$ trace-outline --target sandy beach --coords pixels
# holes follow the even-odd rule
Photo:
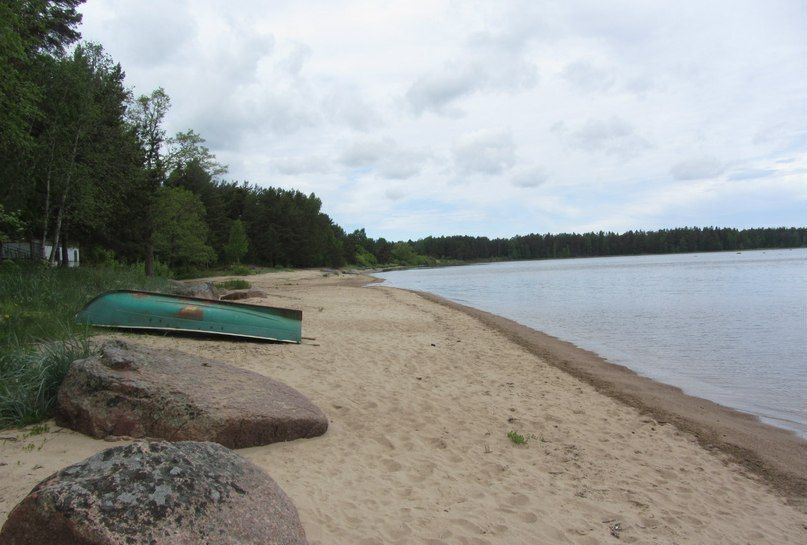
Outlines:
[[[125,335],[129,339],[152,347],[171,347],[227,362],[278,379],[301,391],[328,414],[331,428],[321,437],[237,451],[267,471],[295,501],[311,544],[518,544],[537,543],[782,544],[807,542],[807,526],[803,501],[807,442],[749,418],[634,376],[623,370],[591,375],[580,370],[591,355],[501,321],[413,293],[381,286],[361,287],[370,279],[311,270],[273,273],[248,278],[270,296],[245,302],[302,309],[304,342],[302,346],[149,335]],[[0,524],[35,484],[57,470],[113,445],[60,428],[51,421],[45,433],[32,433],[33,429],[0,431]],[[516,445],[506,436],[512,430],[527,437],[526,445]]]

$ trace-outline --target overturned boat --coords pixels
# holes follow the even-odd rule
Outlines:
[[[104,293],[94,298],[76,315],[76,322],[101,327],[189,332],[297,343],[301,342],[302,312],[298,310],[203,299],[199,298],[129,290],[117,290]]]

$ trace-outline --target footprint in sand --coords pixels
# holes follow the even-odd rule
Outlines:
[[[401,464],[392,459],[388,458],[382,458],[380,461],[386,470],[392,472],[397,472],[402,468]]]
[[[519,518],[524,522],[529,523],[534,523],[538,521],[538,518],[536,514],[531,512],[526,512],[519,514]]]
[[[518,493],[511,495],[511,497],[507,499],[507,503],[514,506],[522,506],[526,505],[530,503],[529,497],[523,494]]]

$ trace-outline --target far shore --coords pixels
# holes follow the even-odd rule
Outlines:
[[[294,501],[311,544],[453,544],[504,545],[542,543],[608,544],[617,542],[699,544],[736,543],[779,544],[807,542],[804,522],[807,443],[788,432],[645,378],[579,348],[506,319],[424,294],[377,285],[367,289],[373,276],[316,270],[297,270],[250,276],[249,281],[268,296],[244,302],[303,310],[303,345],[291,345],[202,338],[126,334],[127,340],[156,348],[169,347],[219,360],[272,377],[299,390],[327,413],[331,426],[322,437],[238,450],[240,454],[267,471]],[[57,470],[113,445],[57,426],[51,420],[46,431],[4,430],[0,443],[0,523],[35,484]]]

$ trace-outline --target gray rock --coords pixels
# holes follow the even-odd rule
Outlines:
[[[201,298],[203,299],[218,300],[218,291],[214,284],[210,282],[207,282],[192,284],[181,282],[174,282],[173,285],[174,286],[173,290],[176,295],[180,295]]]
[[[307,542],[296,508],[279,486],[259,468],[226,448],[214,443],[182,442],[137,442],[129,445],[111,448],[56,473],[38,484],[24,500],[13,509],[0,533],[0,543],[7,545],[186,545],[208,543],[227,545],[269,544],[302,545]]]
[[[251,298],[266,298],[266,293],[260,290],[254,289],[248,289],[246,290],[234,290],[220,296],[220,300],[239,300]]]
[[[119,436],[146,437],[173,440],[214,441],[231,448],[241,448],[322,435],[327,430],[328,422],[324,413],[295,389],[260,374],[174,350],[148,348],[118,340],[104,343],[98,355],[72,363],[57,393],[57,423],[95,437]]]

